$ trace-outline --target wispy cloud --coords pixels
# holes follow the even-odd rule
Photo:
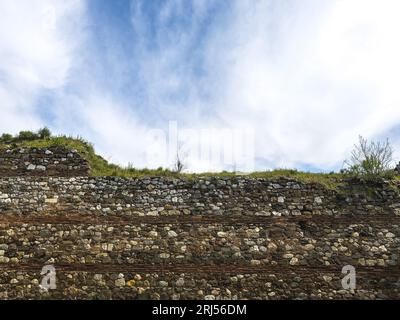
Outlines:
[[[135,0],[122,2],[124,18],[101,20],[85,9],[88,3],[105,15],[105,1],[19,1],[2,1],[0,8],[10,18],[0,21],[0,92],[2,117],[0,123],[4,131],[15,131],[23,127],[32,127],[50,122],[35,108],[38,97],[50,91],[52,119],[50,124],[56,131],[83,135],[93,141],[102,154],[116,162],[140,166],[170,166],[169,160],[151,159],[145,155],[152,141],[151,149],[165,150],[163,143],[147,139],[151,129],[167,129],[170,121],[177,121],[181,129],[210,129],[207,140],[211,147],[223,143],[225,138],[212,133],[212,129],[228,128],[232,129],[251,128],[256,133],[254,158],[258,169],[277,167],[293,167],[331,170],[339,168],[359,133],[368,137],[383,137],[389,134],[399,151],[400,95],[396,85],[400,71],[400,41],[397,36],[400,24],[396,16],[400,6],[397,0],[300,1],[247,0],[225,1],[200,0],[186,1],[177,0],[153,1]],[[220,170],[227,167],[223,160],[209,164],[193,158],[189,170]],[[55,8],[58,23],[55,28],[42,28],[43,14],[48,6]],[[122,15],[110,9],[109,17]],[[196,143],[191,141],[187,147],[196,149]]]
[[[76,44],[76,36],[71,37],[75,32],[72,22],[81,20],[84,8],[83,2],[73,0],[69,1],[33,0],[2,0],[0,4],[1,17],[0,22],[0,93],[1,109],[0,126],[2,130],[14,132],[24,128],[34,128],[45,122],[40,118],[36,108],[36,102],[43,90],[56,90],[63,87],[67,83],[70,68],[74,61],[74,51]]]
[[[305,164],[323,168],[338,166],[358,134],[369,136],[381,134],[400,121],[399,94],[394,85],[399,72],[399,41],[395,34],[400,26],[393,14],[399,5],[396,1],[354,1],[323,2],[307,1],[301,3],[287,2],[281,6],[275,1],[248,2],[238,1],[233,14],[226,27],[216,34],[208,47],[209,69],[218,70],[211,82],[216,89],[214,93],[216,109],[222,119],[233,126],[245,123],[257,129],[257,156],[273,166],[298,167]]]

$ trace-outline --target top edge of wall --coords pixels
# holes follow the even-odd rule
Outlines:
[[[30,148],[25,148],[21,147],[12,149],[7,149],[0,151],[0,177],[8,177],[31,176],[35,177],[40,176],[66,177],[89,176],[90,174],[90,168],[88,162],[75,150],[59,146],[54,147],[38,148],[34,147]]]

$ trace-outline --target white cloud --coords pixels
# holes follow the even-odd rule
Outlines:
[[[0,5],[1,18],[0,23],[0,97],[1,103],[0,110],[2,114],[0,121],[0,128],[4,131],[10,131],[14,132],[22,129],[35,128],[44,121],[35,113],[34,106],[37,98],[43,90],[52,90],[62,87],[67,81],[70,69],[73,62],[73,54],[79,38],[77,30],[70,28],[74,21],[81,19],[84,8],[83,2],[75,0],[66,1],[56,0],[1,0]]]
[[[294,167],[304,164],[325,168],[338,166],[359,134],[371,137],[383,133],[400,122],[400,94],[395,84],[400,72],[400,40],[396,35],[400,27],[400,22],[396,17],[400,4],[396,1],[368,1],[350,0],[322,3],[306,2],[294,7],[290,14],[285,11],[271,9],[274,1],[241,1],[237,3],[235,13],[225,30],[217,33],[209,48],[209,61],[210,68],[216,68],[218,76],[214,81],[216,86],[215,97],[220,118],[233,126],[245,123],[255,128],[258,135],[256,155],[277,166]]]
[[[123,55],[110,45],[107,55],[113,59],[115,82],[122,88],[130,71],[137,80],[140,96],[127,96],[114,88],[104,88],[91,71],[80,65],[79,56],[95,59],[99,53],[79,45],[83,40],[80,28],[84,19],[84,3],[80,1],[19,1],[1,1],[0,11],[8,14],[0,22],[0,97],[2,101],[0,125],[5,131],[37,126],[44,121],[33,108],[35,100],[42,90],[53,90],[57,99],[54,126],[57,131],[81,135],[94,142],[99,152],[113,161],[124,164],[130,162],[139,167],[171,166],[171,161],[158,157],[148,159],[145,152],[150,148],[159,153],[166,148],[162,141],[151,145],[146,138],[152,128],[167,129],[169,120],[177,120],[180,128],[199,130],[206,128],[254,129],[257,135],[255,153],[259,169],[270,167],[318,167],[328,170],[339,167],[359,134],[369,137],[383,136],[400,122],[400,96],[397,86],[400,69],[400,41],[397,35],[400,25],[396,15],[400,8],[399,2],[395,0],[302,1],[244,0],[228,1],[225,7],[216,1],[200,0],[192,1],[193,9],[189,15],[186,1],[168,0],[149,18],[141,9],[144,1],[132,1],[132,25],[134,49],[128,62],[119,60]],[[210,164],[191,157],[189,170],[222,170],[224,163]],[[210,130],[206,135],[211,148],[224,140]],[[65,88],[70,78],[76,89],[73,94]],[[170,24],[175,18],[185,19],[185,23]],[[48,12],[55,12],[55,28],[50,28],[53,15]],[[400,140],[396,135],[395,142],[400,148]],[[79,73],[70,73],[76,67]]]
[[[206,128],[253,128],[257,133],[255,157],[259,162],[258,170],[270,167],[295,167],[310,166],[330,169],[339,167],[359,133],[371,137],[384,133],[400,121],[400,97],[395,83],[400,70],[400,42],[396,35],[400,25],[395,15],[399,6],[398,2],[388,0],[383,2],[354,0],[342,1],[306,1],[299,4],[295,2],[259,1],[235,1],[211,28],[203,43],[197,43],[197,36],[204,31],[201,24],[213,4],[209,1],[196,1],[190,24],[178,29],[169,27],[168,21],[182,15],[184,2],[177,0],[167,1],[151,22],[141,11],[142,1],[133,2],[132,24],[139,37],[136,43],[137,66],[147,94],[149,113],[156,111],[165,122],[156,124],[165,129],[168,120],[178,120],[180,127],[198,130]],[[141,152],[127,152],[122,141],[116,157],[124,162],[128,153],[134,164],[143,163]],[[190,170],[221,170],[223,163],[208,166],[197,159],[190,159]],[[137,136],[134,125],[129,129],[122,112],[120,112],[122,125],[117,131],[124,127],[125,135]],[[206,72],[201,78],[192,71],[203,60]],[[209,147],[223,142],[210,134]],[[151,34],[150,22],[154,24],[155,34]],[[178,93],[179,99],[170,99]],[[139,132],[150,126],[143,125]],[[155,43],[149,47],[149,39]],[[205,99],[201,92],[207,92]],[[96,123],[95,117],[90,123]]]
[[[133,112],[129,111],[128,106],[118,102],[115,98],[95,92],[92,96],[88,96],[84,101],[84,106],[78,111],[80,120],[88,126],[80,130],[84,134],[87,139],[93,138],[96,143],[96,150],[106,157],[106,159],[119,164],[123,164],[134,163],[136,167],[156,167],[157,159],[149,163],[147,162],[146,153],[148,146],[146,139],[148,128],[140,124]]]

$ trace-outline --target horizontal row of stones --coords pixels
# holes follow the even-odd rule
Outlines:
[[[112,215],[123,215],[144,216],[213,214],[211,215],[232,214],[267,216],[292,216],[318,214],[337,215],[355,212],[361,214],[367,212],[376,214],[388,212],[400,216],[400,198],[390,184],[376,191],[377,196],[369,197],[362,193],[350,193],[343,199],[343,194],[312,184],[304,184],[288,180],[276,181],[265,179],[253,179],[244,177],[230,178],[208,178],[196,180],[161,178],[146,179],[90,178],[51,178],[0,178],[0,211],[12,210],[16,212],[37,211],[70,207],[80,210],[94,211]]]
[[[139,226],[73,225],[29,225],[12,226],[3,224],[0,228],[0,263],[13,264],[38,262],[48,264],[81,263],[85,264],[102,263],[132,264],[139,263],[225,263],[258,266],[262,265],[307,266],[353,265],[358,266],[394,266],[400,264],[400,225],[393,225],[386,227],[374,228],[363,225],[354,225],[332,229],[328,227],[315,224],[308,226],[305,231],[297,224],[278,225],[268,228],[260,226],[233,226],[216,224],[210,225],[149,225],[143,224]]]
[[[400,278],[387,276],[379,280],[362,278],[358,280],[356,289],[344,290],[341,285],[342,274],[332,273],[316,273],[308,275],[284,274],[222,274],[217,277],[209,274],[151,273],[98,273],[76,272],[61,272],[56,270],[56,290],[45,290],[40,287],[42,277],[39,272],[23,272],[9,271],[0,273],[0,299],[129,299],[163,299],[167,300],[190,299],[223,300],[263,299],[267,300],[276,299],[384,299],[400,297]]]
[[[82,173],[89,172],[89,166],[86,160],[84,160],[76,150],[69,150],[62,147],[54,147],[50,148],[25,149],[21,148],[9,150],[6,150],[0,153],[0,175],[4,176],[33,175],[37,175],[41,173],[55,175],[60,174],[62,177],[62,172],[67,171],[76,171]]]

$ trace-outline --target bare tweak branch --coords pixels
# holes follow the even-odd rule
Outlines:
[[[175,162],[173,168],[173,172],[178,173],[184,172],[182,171],[186,169],[186,166],[182,157],[183,157],[182,152],[182,146],[180,146],[177,151]]]
[[[377,176],[390,172],[393,161],[393,150],[388,139],[384,142],[380,141],[369,141],[361,136],[360,135],[358,144],[354,145],[354,149],[352,150],[350,158],[344,162],[346,167],[345,171],[350,174],[370,176]]]

